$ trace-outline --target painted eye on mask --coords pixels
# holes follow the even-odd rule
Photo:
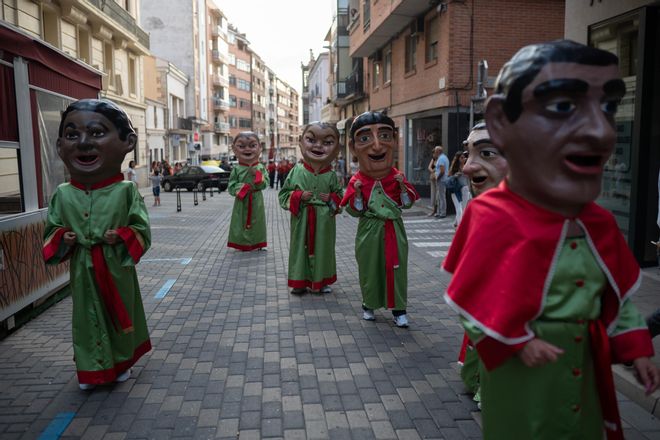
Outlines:
[[[367,134],[358,136],[358,142],[365,143],[371,141],[371,135],[365,135]]]
[[[488,149],[485,149],[480,151],[480,156],[485,159],[493,159],[499,156],[499,154],[497,151]]]
[[[576,107],[575,103],[570,100],[561,100],[559,101],[551,102],[545,106],[545,109],[552,113],[559,114],[567,114],[572,112]]]
[[[618,107],[620,103],[620,100],[616,99],[618,100],[612,100],[606,101],[601,104],[601,108],[603,112],[609,115],[614,115],[618,111]]]

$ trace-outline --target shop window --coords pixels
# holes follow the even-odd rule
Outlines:
[[[614,151],[604,170],[601,196],[597,201],[600,205],[613,212],[620,228],[626,237],[628,236],[633,176],[633,160],[632,153],[634,141],[633,136],[633,127],[635,119],[635,100],[637,80],[637,70],[638,56],[637,52],[638,34],[638,15],[621,20],[590,26],[589,42],[592,46],[612,52],[619,57],[619,68],[626,86],[626,93],[619,106],[615,119],[617,138]]]
[[[423,185],[429,185],[429,174],[427,168],[431,160],[433,148],[437,145],[441,145],[441,138],[442,116],[414,119],[409,119],[407,126],[407,144],[406,148],[407,166],[406,174],[412,184]]]
[[[55,191],[58,185],[69,180],[69,175],[67,170],[57,153],[56,143],[58,136],[58,130],[62,113],[73,100],[56,95],[49,94],[41,91],[36,91],[38,111],[39,135],[42,183],[42,190],[43,198],[40,206],[47,207],[52,195]]]

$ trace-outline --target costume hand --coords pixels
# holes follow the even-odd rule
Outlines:
[[[554,362],[558,359],[559,355],[563,354],[564,350],[538,338],[534,338],[527,343],[518,354],[519,357],[524,364],[528,367],[542,366],[549,362]]]
[[[326,193],[321,193],[320,192],[319,197],[323,202],[328,202],[330,199],[330,195]]]
[[[407,188],[405,184],[404,183],[404,178],[403,174],[399,173],[394,176],[394,180],[398,182],[400,187],[401,191],[407,191]]]
[[[77,236],[75,232],[69,231],[68,231],[63,234],[63,242],[68,246],[74,246],[76,243]]]
[[[119,235],[116,230],[112,230],[110,229],[105,232],[103,237],[106,243],[112,245],[116,244],[119,240]]]
[[[657,390],[660,384],[660,374],[657,367],[654,365],[648,357],[641,357],[634,360],[633,363],[635,369],[637,380],[645,387],[645,391],[647,396]]]
[[[360,198],[362,198],[362,194],[361,190],[362,186],[362,182],[360,180],[356,179],[353,184],[356,193],[355,197]]]
[[[303,191],[301,198],[304,201],[308,201],[312,198],[313,194],[311,191]]]

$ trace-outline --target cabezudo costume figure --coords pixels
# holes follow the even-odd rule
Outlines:
[[[415,189],[393,165],[395,151],[398,144],[398,132],[391,118],[379,112],[365,112],[354,120],[350,130],[349,149],[359,160],[360,170],[351,178],[341,203],[351,215],[359,218],[355,249],[363,301],[363,319],[371,321],[375,319],[374,310],[383,307],[391,309],[397,326],[408,327],[408,321],[406,313],[407,297],[407,270],[408,248],[407,238],[402,218],[402,209],[409,209],[419,197]]]
[[[629,298],[639,288],[641,272],[611,213],[593,203],[600,193],[603,168],[613,150],[616,138],[614,115],[626,89],[618,70],[618,59],[610,53],[566,40],[528,46],[520,50],[501,70],[496,83],[496,92],[487,103],[486,120],[491,140],[507,156],[509,175],[498,187],[471,201],[442,267],[453,276],[444,299],[458,312],[485,368],[480,373],[484,439],[602,439],[604,430],[609,440],[623,438],[610,363],[631,362],[649,394],[658,387],[658,371],[648,358],[654,354],[648,329]]]
[[[335,249],[336,231],[335,216],[339,211],[339,204],[344,191],[331,165],[339,149],[339,133],[333,124],[315,122],[304,126],[299,145],[304,162],[295,165],[290,172],[279,193],[280,205],[291,212],[290,243],[288,275],[288,285],[293,288],[291,294],[302,294],[308,289],[314,292],[331,293],[330,285],[336,281],[336,264]]]
[[[244,251],[266,248],[267,244],[267,238],[265,212],[262,190],[268,187],[269,181],[266,169],[260,161],[262,148],[257,135],[252,132],[241,132],[235,137],[232,148],[240,164],[233,167],[230,176],[228,187],[229,194],[235,197],[230,226],[228,241],[228,247]]]
[[[92,99],[86,99],[72,103],[62,115],[57,142],[57,150],[71,177],[71,181],[58,186],[49,203],[43,254],[47,264],[57,264],[70,258],[70,282],[73,304],[72,328],[74,355],[80,388],[85,390],[99,384],[115,381],[121,382],[130,378],[130,367],[151,348],[135,266],[149,247],[151,239],[148,214],[135,182],[125,180],[120,167],[125,156],[135,148],[137,137],[127,114],[112,102]]]

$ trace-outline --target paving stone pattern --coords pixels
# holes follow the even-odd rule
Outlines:
[[[75,377],[70,332],[71,299],[65,299],[0,342],[0,439],[37,439],[58,414],[74,411],[75,417],[62,434],[61,439],[168,439],[253,439],[266,438],[305,439],[480,439],[479,412],[461,384],[455,361],[463,332],[454,314],[440,299],[448,279],[438,270],[442,256],[453,234],[452,219],[426,219],[419,210],[406,217],[410,243],[408,329],[396,328],[388,311],[376,311],[376,323],[361,320],[361,299],[354,256],[355,219],[343,213],[337,218],[337,255],[338,279],[331,294],[291,296],[287,284],[287,264],[289,240],[289,214],[278,207],[276,192],[265,190],[268,225],[268,251],[241,252],[225,247],[233,199],[224,193],[193,206],[191,193],[183,193],[183,211],[177,214],[174,194],[162,193],[163,206],[150,209],[154,244],[137,268],[154,349],[139,361],[128,382],[81,392]],[[621,402],[628,439],[660,438],[660,423],[632,402]],[[163,299],[154,298],[167,280],[177,280]]]

